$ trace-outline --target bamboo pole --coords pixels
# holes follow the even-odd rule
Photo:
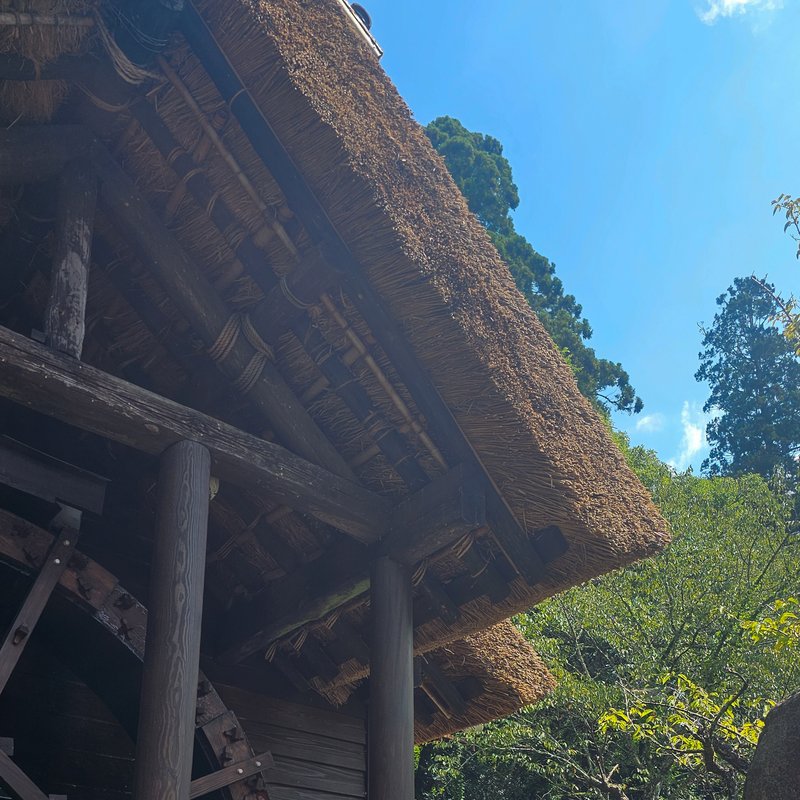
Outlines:
[[[89,16],[19,12],[5,10],[0,12],[0,26],[21,27],[33,27],[37,26],[48,27],[70,27],[89,28],[95,25],[94,17]]]

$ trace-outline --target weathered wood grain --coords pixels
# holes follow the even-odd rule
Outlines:
[[[97,180],[90,164],[85,159],[69,161],[59,179],[59,194],[55,233],[54,256],[49,295],[44,324],[48,344],[57,350],[77,358],[81,356],[85,331],[85,312],[88,288],[89,270],[97,193]]]
[[[51,350],[5,328],[0,328],[0,395],[44,414],[150,454],[159,454],[172,444],[183,439],[198,441],[211,450],[214,475],[250,491],[267,493],[288,506],[301,509],[364,541],[374,541],[384,528],[388,509],[386,501],[355,483],[342,478],[295,455],[279,445],[262,440],[206,415],[174,402]]]
[[[414,800],[414,768],[413,757],[414,735],[414,701],[412,588],[409,570],[387,557],[381,557],[373,563],[371,587],[371,655],[368,739],[368,795],[371,800]]]
[[[208,450],[198,443],[185,441],[171,446],[162,456],[159,476],[155,539],[150,582],[150,605],[143,670],[135,777],[136,800],[185,800],[189,792],[194,738],[205,564],[211,459]]]

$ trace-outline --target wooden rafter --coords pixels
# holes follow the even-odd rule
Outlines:
[[[335,265],[354,303],[387,354],[429,425],[442,436],[442,450],[452,463],[469,463],[486,475],[488,487],[487,508],[492,535],[514,569],[529,583],[534,584],[543,577],[545,567],[502,495],[482,466],[480,460],[431,380],[417,359],[404,335],[366,279],[366,273],[328,216],[322,204],[291,157],[262,110],[256,103],[192,3],[188,3],[180,19],[181,28],[190,46],[236,118],[254,150],[270,172],[283,193],[292,212],[301,220],[312,240],[322,251],[329,266]]]
[[[203,443],[211,451],[214,474],[219,478],[255,492],[265,491],[281,502],[314,515],[362,541],[374,541],[385,528],[388,510],[386,501],[369,491],[295,455],[279,445],[259,439],[222,422],[55,352],[7,329],[0,328],[0,395],[44,414],[150,454],[160,454],[171,444],[186,439]]]

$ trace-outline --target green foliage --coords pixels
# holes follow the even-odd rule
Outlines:
[[[513,181],[510,164],[504,156],[501,143],[493,137],[467,130],[459,121],[449,117],[440,117],[430,123],[426,131],[435,148],[443,157],[455,181],[465,196],[471,210],[485,227],[518,286],[568,360],[575,374],[578,385],[583,394],[600,405],[634,413],[641,411],[642,402],[631,385],[629,376],[620,364],[598,358],[594,350],[586,345],[592,334],[591,328],[574,296],[564,293],[563,282],[555,275],[555,265],[536,251],[526,239],[516,232],[511,214],[519,202],[518,190]]]
[[[779,599],[774,602],[769,610],[774,616],[765,614],[754,620],[742,620],[742,626],[749,635],[753,642],[769,644],[777,653],[785,648],[796,652],[800,651],[800,604],[796,597],[790,597],[785,600]]]
[[[503,800],[605,798],[616,800],[710,800],[737,797],[766,712],[800,683],[800,666],[794,644],[774,647],[777,636],[794,636],[796,576],[798,539],[792,519],[794,497],[778,478],[769,483],[757,475],[706,478],[676,473],[647,450],[625,448],[629,461],[651,493],[673,529],[674,543],[661,555],[547,601],[516,620],[556,675],[559,687],[549,699],[506,720],[458,735],[444,743],[430,746],[418,800]]]
[[[765,281],[757,283],[748,278],[737,278],[727,292],[717,299],[719,310],[711,327],[705,330],[699,369],[694,377],[708,382],[712,392],[703,410],[718,413],[706,428],[711,451],[703,466],[712,474],[732,475],[754,472],[767,478],[777,467],[791,474],[796,470],[796,456],[800,451],[800,359],[789,342],[770,324],[778,309],[774,298],[774,287]]]
[[[796,354],[800,357],[800,307],[797,300],[793,295],[786,299],[770,290],[759,281],[757,281],[763,290],[773,298],[779,310],[773,317],[774,322],[783,326],[783,334],[794,349]],[[773,216],[782,211],[785,217],[784,232],[791,231],[792,238],[797,242],[796,258],[800,260],[800,198],[794,198],[789,195],[781,194],[778,198],[772,201],[773,209]]]

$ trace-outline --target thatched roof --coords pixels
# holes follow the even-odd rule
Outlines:
[[[669,540],[664,522],[611,440],[606,426],[579,391],[567,365],[527,304],[426,137],[337,0],[225,0],[197,5],[218,43],[308,183],[446,405],[490,479],[526,532],[557,524],[569,545],[566,554],[549,564],[544,579],[532,586],[515,574],[487,531],[418,568],[445,587],[479,578],[484,569],[496,570],[510,588],[505,598],[491,600],[485,592],[464,602],[450,621],[434,613],[414,632],[417,652],[426,653],[469,636],[557,592],[657,551]],[[292,274],[298,262],[318,253],[317,245],[187,43],[178,35],[138,92],[138,102],[150,105],[216,191],[202,206],[175,172],[175,153],[163,154],[123,106],[97,125],[98,110],[109,112],[109,104],[87,90],[88,101],[75,89],[66,107],[71,118],[92,124],[230,312],[251,309],[263,299],[265,278]],[[312,302],[303,320],[273,343],[275,368],[358,482],[396,501],[412,493],[418,475],[424,483],[454,467],[445,436],[430,425],[382,344],[381,332],[369,327],[345,284]],[[286,442],[256,405],[219,378],[208,379],[205,343],[106,214],[101,212],[88,309],[89,332],[84,359],[111,372],[130,374],[133,367],[159,392],[199,406],[260,435]],[[212,507],[212,574],[208,586],[222,605],[255,596],[292,571],[287,562],[314,563],[340,543],[342,535],[262,497],[243,497],[223,486]],[[370,414],[360,416],[320,370],[331,356],[341,360],[368,398]],[[345,686],[367,675],[367,665],[355,658],[341,663],[333,684]],[[340,617],[357,631],[365,631],[369,613],[363,597],[344,608]],[[29,311],[43,307],[47,280],[28,274],[25,298]],[[243,265],[236,248],[247,238],[264,256],[260,275]],[[320,623],[306,630],[303,637],[327,648],[335,637],[335,626]],[[208,221],[215,204],[226,204],[236,223],[222,232]],[[384,448],[387,432],[401,440],[408,457],[392,462]],[[296,639],[278,642],[278,651],[303,653]],[[220,133],[227,155],[209,140],[209,129]],[[13,40],[0,38],[0,50],[16,52]],[[42,116],[31,100],[30,119]],[[478,557],[478,570],[464,559]],[[463,657],[478,667],[477,655]]]
[[[434,661],[452,684],[466,686],[477,679],[481,687],[480,693],[470,697],[466,710],[462,715],[446,714],[438,708],[425,720],[418,712],[415,733],[417,743],[439,738],[464,729],[505,717],[526,706],[540,701],[555,688],[555,680],[538,655],[511,623],[501,623],[443,647],[427,655],[427,659]]]
[[[424,663],[419,665],[421,676],[420,684],[415,690],[415,741],[419,743],[444,737],[458,731],[508,716],[525,706],[538,702],[557,686],[554,678],[533,648],[511,622],[503,622],[424,654]],[[320,684],[316,687],[320,694],[336,706],[346,702],[359,685],[360,680],[343,685]],[[463,707],[454,708],[437,689],[436,682],[425,675],[426,670],[442,677],[463,701]]]

